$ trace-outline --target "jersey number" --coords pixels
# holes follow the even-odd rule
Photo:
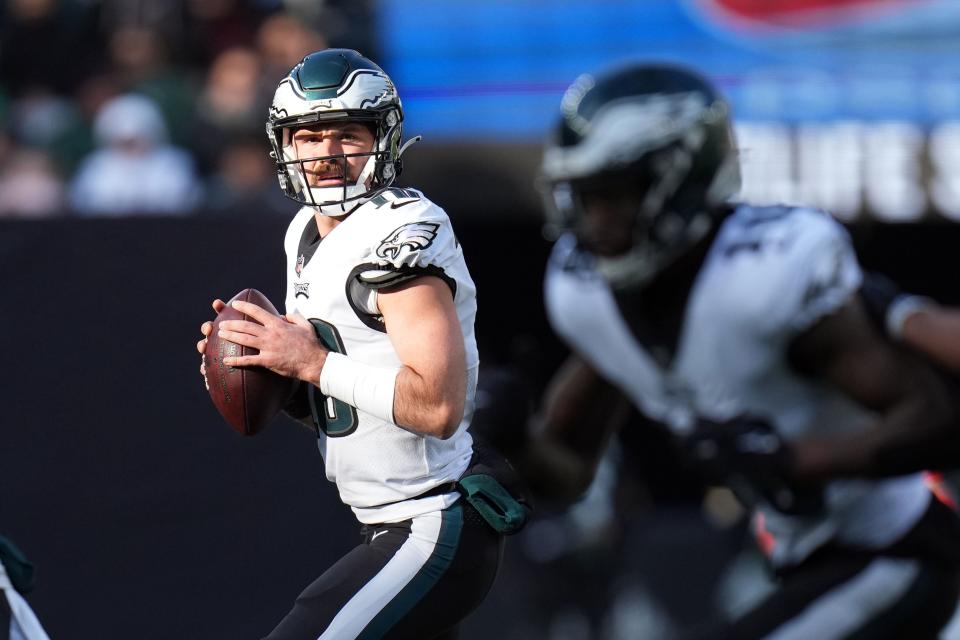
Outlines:
[[[318,430],[330,437],[342,437],[351,434],[358,427],[358,417],[357,410],[347,403],[337,399],[323,395],[316,385],[310,385],[308,395],[309,402],[314,422]],[[312,317],[310,321],[321,344],[330,351],[346,355],[342,339],[336,327],[330,323]]]

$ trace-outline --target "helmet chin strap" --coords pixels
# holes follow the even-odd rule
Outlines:
[[[597,257],[597,269],[600,273],[610,284],[613,289],[621,290],[644,286],[651,281],[658,271],[660,267],[659,261],[646,245],[632,247],[627,253],[613,257]]]

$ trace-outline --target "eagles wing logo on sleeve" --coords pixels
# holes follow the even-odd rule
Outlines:
[[[381,258],[394,261],[401,255],[406,247],[408,253],[424,250],[430,246],[437,235],[440,224],[428,222],[414,222],[400,226],[383,239],[376,251],[376,255]]]

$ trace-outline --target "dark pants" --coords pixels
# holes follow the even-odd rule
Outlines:
[[[492,586],[502,554],[503,538],[489,527],[470,506],[458,503],[450,508],[398,523],[362,527],[364,542],[352,550],[303,591],[288,614],[265,640],[372,639],[377,638],[431,640],[451,640],[456,638],[460,621],[479,605]]]
[[[829,546],[820,550],[798,566],[782,573],[777,590],[752,610],[736,621],[703,637],[731,640],[753,640],[763,638],[838,640],[890,639],[933,640],[952,617],[960,596],[960,521],[952,511],[934,498],[926,513],[907,535],[889,548],[878,551]]]

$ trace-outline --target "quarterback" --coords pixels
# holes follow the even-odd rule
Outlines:
[[[474,334],[475,288],[447,214],[418,190],[393,187],[406,145],[401,142],[403,111],[395,86],[380,67],[353,50],[329,49],[307,55],[280,83],[269,111],[267,132],[283,193],[303,205],[290,224],[284,242],[287,259],[286,316],[274,317],[253,305],[235,301],[236,308],[261,322],[223,322],[221,337],[259,349],[258,356],[233,358],[225,364],[236,366],[258,365],[303,382],[288,412],[315,427],[327,476],[361,524],[364,541],[304,590],[289,613],[267,637],[271,640],[370,638],[455,638],[459,622],[480,603],[492,585],[501,556],[502,536],[459,493],[458,482],[474,460],[475,447],[468,429],[474,404],[479,359]]]
[[[755,530],[778,580],[778,589],[752,610],[708,636],[718,638],[934,638],[950,618],[960,593],[960,526],[954,513],[930,492],[921,471],[938,461],[937,444],[957,437],[958,405],[948,381],[924,362],[884,339],[867,317],[859,293],[863,277],[846,231],[826,213],[805,207],[731,204],[740,181],[728,107],[709,82],[690,70],[669,65],[633,64],[576,80],[563,98],[560,121],[545,148],[541,173],[551,226],[559,232],[545,280],[546,308],[552,325],[573,351],[570,378],[582,389],[602,383],[616,388],[648,416],[671,430],[682,449],[708,481],[728,485],[752,511]],[[563,412],[547,407],[548,424],[539,437],[550,446],[578,440],[594,425],[565,420]],[[580,447],[581,458],[597,453]]]

